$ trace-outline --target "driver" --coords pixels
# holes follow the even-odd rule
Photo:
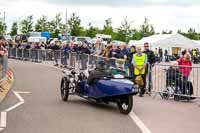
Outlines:
[[[106,71],[106,65],[104,61],[99,61],[97,64],[96,68],[94,69],[96,70],[91,71],[91,72],[88,78],[87,83],[87,84],[91,85],[94,84],[99,80],[104,77],[112,76],[112,74],[110,72]]]

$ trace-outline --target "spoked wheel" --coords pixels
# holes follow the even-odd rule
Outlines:
[[[63,101],[67,101],[68,100],[69,92],[69,82],[64,78],[62,78],[61,83],[60,92],[61,90],[61,97]]]
[[[168,100],[170,96],[169,91],[168,90],[164,90],[162,93],[162,98],[166,100]]]
[[[174,101],[180,101],[181,100],[181,96],[177,94],[175,94],[174,97]]]
[[[120,99],[117,103],[120,113],[125,114],[129,114],[131,112],[133,104],[133,99],[132,95],[129,95],[125,96],[121,98]]]

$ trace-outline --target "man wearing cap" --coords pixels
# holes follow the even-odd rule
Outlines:
[[[137,53],[133,54],[132,65],[133,63],[134,73],[134,81],[137,76],[141,76],[143,80],[144,84],[141,88],[140,95],[138,96],[142,97],[143,97],[143,96],[145,92],[145,88],[144,90],[146,78],[145,75],[145,71],[148,60],[147,55],[144,53],[142,53],[141,48],[142,47],[138,47],[136,48],[136,52]]]
[[[103,61],[99,61],[97,64],[96,68],[94,69],[96,70],[91,71],[91,72],[87,80],[87,84],[91,85],[94,84],[100,79],[104,77],[112,76],[112,74],[111,73],[107,71],[105,62]]]
[[[146,43],[144,43],[144,49],[143,54],[144,52],[147,56],[148,60],[147,64],[146,71],[148,82],[148,87],[147,85],[148,92],[151,92],[152,81],[152,77],[151,72],[153,64],[157,61],[156,60],[155,55],[153,51],[149,49],[149,45],[146,41]]]

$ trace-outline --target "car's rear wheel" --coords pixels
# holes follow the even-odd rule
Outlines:
[[[64,78],[62,78],[61,83],[60,91],[61,93],[61,97],[63,101],[67,101],[68,100],[69,92],[69,82]]]
[[[132,95],[129,95],[121,97],[119,101],[117,102],[118,108],[120,112],[120,113],[125,114],[129,114],[131,112],[133,104],[133,96]]]

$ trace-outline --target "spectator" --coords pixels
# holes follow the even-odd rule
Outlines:
[[[112,51],[111,56],[115,58],[119,58],[120,56],[120,51],[121,51],[119,47],[120,46],[113,45],[113,47]]]
[[[140,86],[141,92],[140,90],[140,95],[138,96],[143,97],[144,93],[145,93],[145,89],[144,89],[146,85],[145,81],[146,81],[145,71],[148,60],[147,55],[144,53],[142,53],[141,48],[142,47],[137,47],[136,52],[133,56],[132,65],[133,63],[134,73],[134,82],[135,80],[138,76],[141,76],[144,83],[144,85]]]
[[[136,48],[133,44],[130,48],[130,50],[127,57],[129,65],[128,64],[129,68],[129,76],[133,77],[133,70],[134,70],[133,66],[131,62],[132,62],[133,56],[136,52]]]
[[[193,86],[191,82],[184,78],[182,72],[181,74],[180,70],[177,69],[177,62],[175,61],[173,61],[171,66],[170,67],[167,71],[167,77],[166,75],[167,80],[166,81],[167,85],[173,85],[174,82],[176,88],[175,91],[176,94],[178,91],[181,91],[183,95],[187,95],[186,94],[191,96],[192,94],[193,96]],[[181,96],[181,98],[186,98],[183,96]],[[191,97],[191,99],[196,99],[193,97]],[[180,90],[177,89],[179,88]]]
[[[87,45],[88,44],[83,44],[82,49],[81,47],[81,52],[83,55],[82,54],[80,59],[81,59],[82,70],[83,68],[83,70],[87,69],[88,55],[90,55],[90,51]]]
[[[149,45],[146,41],[146,43],[144,43],[144,52],[142,52],[146,54],[148,59],[148,63],[146,69],[147,78],[149,83],[148,84],[147,88],[149,92],[151,92],[152,84],[152,74],[151,76],[152,67],[156,61],[155,62],[155,57],[154,52],[149,49]]]
[[[0,36],[0,56],[3,56],[8,54],[8,53],[5,47],[4,46],[5,40],[3,36]]]
[[[75,37],[72,37],[71,41],[70,42],[70,48],[73,49],[75,44]]]
[[[56,63],[55,66],[58,66],[58,61],[60,54],[59,55],[60,51],[59,52],[60,48],[59,47],[54,41],[52,49],[53,50],[55,63]]]
[[[64,40],[62,50],[63,50],[63,54],[61,60],[63,66],[61,66],[66,68],[67,67],[67,63],[68,53],[70,49],[69,45],[68,47],[66,40],[65,42]]]
[[[179,72],[181,72],[186,80],[188,80],[188,78],[192,70],[192,63],[191,58],[189,54],[185,54],[184,57],[185,58],[179,58],[181,59],[177,60],[178,64],[180,67],[179,68]]]
[[[102,45],[101,41],[97,41],[97,42],[95,46],[95,53],[96,55],[100,55],[104,48],[103,47],[103,43]]]
[[[127,59],[128,51],[127,47],[126,49],[126,44],[121,44],[120,58]]]
[[[168,56],[168,50],[165,49],[164,58],[165,56],[165,61],[168,62],[169,61]]]
[[[159,62],[162,62],[163,60],[163,52],[162,48],[159,48]]]

